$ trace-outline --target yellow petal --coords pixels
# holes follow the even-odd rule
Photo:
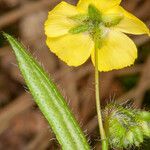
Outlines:
[[[91,4],[96,5],[97,1],[96,3],[96,0],[79,0],[78,5],[77,3],[77,8],[81,11],[87,13],[88,11],[88,6]]]
[[[120,4],[121,2],[121,0],[79,0],[78,5],[77,6],[80,11],[87,12],[89,4],[92,4],[96,7],[102,11],[110,8]]]
[[[109,71],[115,69],[119,69],[132,65],[137,57],[137,49],[133,41],[128,37],[124,34],[120,32],[113,31],[109,31],[109,32],[105,40],[103,41],[102,46],[98,51],[99,51],[98,53],[99,61],[98,65],[99,71]],[[95,59],[94,54],[94,50],[92,53],[92,61],[94,64]]]
[[[92,40],[88,34],[84,33],[85,34],[82,33],[78,34],[70,34],[66,35],[56,38],[47,38],[47,40],[46,42],[48,46],[51,50],[54,53],[61,59],[65,62],[70,66],[78,66],[84,63],[90,56],[94,46],[94,44]]]
[[[76,23],[71,19],[69,17],[73,16],[78,14],[77,8],[76,7],[65,2],[62,2],[58,4],[53,10],[49,12],[48,18],[45,23],[45,34],[49,37],[55,37],[67,34],[69,30],[70,29],[76,25]]]
[[[122,0],[99,0],[99,5],[100,9],[101,9],[105,10],[111,8],[115,6],[120,5],[120,4]]]
[[[119,5],[118,9],[117,7],[113,9],[115,10],[112,10],[116,13],[121,13],[125,16],[124,17],[121,21],[117,26],[115,26],[116,29],[125,33],[134,34],[148,34],[149,36],[150,32],[149,29],[147,27],[143,22],[133,15],[125,10],[121,7]]]

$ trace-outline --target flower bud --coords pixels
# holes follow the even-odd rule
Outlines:
[[[150,137],[150,113],[145,111],[142,111],[126,107],[124,107],[115,103],[109,103],[105,108],[103,112],[103,118],[106,135],[108,139],[109,143],[112,148],[129,148],[133,146],[135,146],[139,147],[142,142],[143,144],[144,138],[149,137]]]

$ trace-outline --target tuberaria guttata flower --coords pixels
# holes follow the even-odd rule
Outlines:
[[[125,10],[120,6],[121,0],[80,0],[76,6],[71,5],[63,1],[56,6],[53,10],[49,12],[49,16],[45,23],[45,31],[47,38],[47,44],[51,51],[56,54],[59,58],[65,62],[70,66],[78,66],[82,64],[91,56],[93,64],[94,64],[95,57],[94,53],[95,37],[98,42],[98,54],[99,62],[98,67],[99,71],[109,71],[115,69],[120,69],[132,65],[137,57],[137,49],[133,41],[126,35],[123,33],[136,34],[150,34],[149,30],[144,23],[134,16]]]

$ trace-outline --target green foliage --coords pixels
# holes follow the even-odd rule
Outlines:
[[[113,103],[111,103],[107,105],[103,112],[104,122],[105,130],[108,132],[106,132],[109,143],[112,148],[124,148],[128,149],[132,147],[132,146],[136,146],[139,147],[143,142],[145,138],[150,138],[150,112],[142,111],[134,109],[130,107],[126,107],[124,108],[123,106]]]
[[[38,63],[25,49],[18,41],[11,36],[7,34],[4,33],[4,35],[7,39],[8,41],[11,45],[15,53],[19,66],[19,67],[28,87],[29,87],[30,91],[33,96],[35,101],[39,107],[41,111],[49,123],[58,140],[61,145],[62,149],[67,150],[88,150],[90,149],[85,137],[80,128],[77,122],[68,107],[67,104],[62,96],[54,84],[49,78],[47,74]]]

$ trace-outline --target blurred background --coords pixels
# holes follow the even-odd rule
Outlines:
[[[43,24],[47,17],[48,11],[52,9],[61,0],[0,0],[0,31],[4,31],[14,36],[22,42],[29,50],[41,63],[55,82],[68,102],[68,103],[89,139],[94,150],[95,149],[100,150],[98,130],[95,105],[94,86],[94,69],[90,60],[80,67],[75,68],[69,67],[58,59],[56,56],[49,51],[45,43],[44,27]],[[59,145],[55,137],[47,123],[37,107],[27,89],[23,79],[16,64],[16,61],[13,53],[10,47],[1,34],[0,37],[0,150],[55,150],[60,149]],[[133,39],[138,47],[139,52],[139,56],[134,66],[120,70],[106,73],[101,73],[101,95],[103,108],[109,101],[116,100],[122,103],[122,102],[130,100],[138,108],[149,110],[150,108],[150,39],[146,36],[132,36]],[[122,5],[129,11],[136,15],[148,25],[150,25],[150,0],[123,0]],[[150,141],[144,143],[141,147],[142,150],[150,150],[150,145],[147,145]],[[72,4],[76,4],[78,0],[65,0]]]

